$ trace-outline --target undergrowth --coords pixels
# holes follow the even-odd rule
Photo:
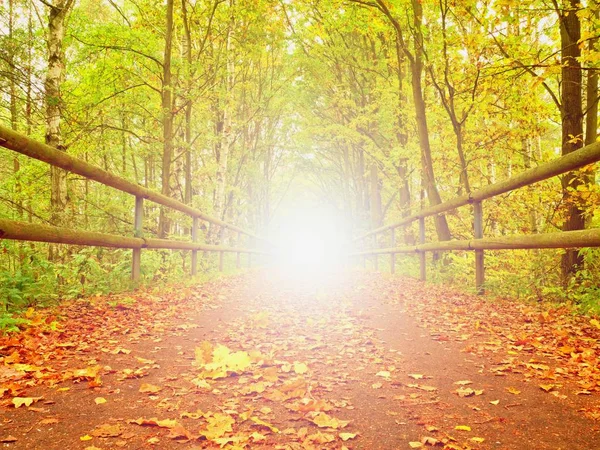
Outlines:
[[[173,283],[188,285],[205,282],[220,275],[217,271],[217,262],[214,254],[205,260],[200,252],[198,260],[198,275],[190,277],[190,252],[154,251],[142,252],[140,284],[134,285],[131,279],[131,250],[82,247],[76,250],[71,247],[68,254],[62,254],[60,261],[50,261],[47,256],[47,244],[26,244],[9,241],[3,241],[0,247],[0,332],[12,332],[28,325],[30,321],[23,313],[30,308],[40,308],[56,306],[61,300],[83,299],[95,295],[103,295],[123,293],[139,287],[151,286],[158,288]],[[234,272],[235,262],[231,256],[226,259],[225,274]],[[6,255],[19,255],[14,257]]]
[[[513,298],[519,301],[564,304],[572,304],[574,312],[594,316],[600,315],[600,253],[600,249],[580,249],[584,259],[584,265],[564,288],[560,279],[560,258],[563,250],[531,250],[485,251],[485,290],[489,297]],[[455,286],[466,292],[475,293],[475,281],[474,252],[461,252],[457,251],[434,257],[431,253],[427,253],[427,278],[428,282]],[[396,270],[397,274],[418,278],[420,274],[418,255],[397,255]],[[379,256],[379,271],[389,272],[390,258],[386,256]],[[371,258],[367,264],[367,268],[373,268],[373,263]]]

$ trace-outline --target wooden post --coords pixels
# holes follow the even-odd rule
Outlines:
[[[422,281],[426,281],[426,254],[423,250],[419,252],[420,262],[420,278]],[[419,217],[419,243],[424,245],[425,241],[425,221],[424,217]]]
[[[239,269],[240,269],[241,263],[241,254],[238,250],[236,258],[236,268]],[[237,240],[236,245],[239,249],[241,246],[241,232],[238,231],[237,234]]]
[[[134,225],[134,236],[140,239],[143,235],[143,197],[137,195],[135,198]],[[132,258],[132,278],[135,284],[139,283],[141,271],[141,248],[134,248]]]
[[[252,253],[248,253],[248,268],[251,268],[252,266]],[[254,238],[250,237],[248,239],[248,247],[251,249],[253,246],[253,239]]]
[[[373,258],[374,270],[377,271],[378,271],[378,254],[373,254]],[[377,248],[377,233],[373,234],[373,247],[372,245],[373,250],[376,250]]]
[[[223,273],[224,265],[224,253],[223,251],[219,251],[219,271]],[[225,236],[226,228],[221,226],[220,233],[219,245],[224,245]]]
[[[197,274],[197,256],[198,250],[192,250],[191,263],[191,275],[194,276]],[[193,218],[191,234],[192,234],[192,241],[197,243],[198,235],[198,218],[194,216]]]
[[[475,249],[475,260],[476,282],[476,290],[478,295],[483,295],[485,292],[483,285],[484,285],[484,253],[483,249]],[[473,201],[474,227],[474,235],[475,239],[479,239],[483,238],[483,213],[481,201]]]
[[[391,274],[395,274],[396,255],[395,253],[391,253],[390,258],[391,263],[391,267],[390,270]],[[391,228],[391,247],[394,248],[396,243],[395,240],[395,228]]]

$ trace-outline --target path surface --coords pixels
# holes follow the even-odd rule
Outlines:
[[[315,284],[271,273],[256,272],[188,289],[138,293],[128,296],[74,303],[61,310],[68,320],[53,324],[53,317],[32,317],[40,323],[23,334],[0,338],[0,391],[3,395],[0,434],[3,448],[22,449],[197,448],[256,449],[408,449],[412,448],[487,449],[600,449],[600,409],[599,328],[597,322],[569,317],[565,311],[487,301],[405,279],[357,273],[335,276]]]

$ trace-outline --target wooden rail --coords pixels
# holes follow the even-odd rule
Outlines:
[[[373,256],[375,269],[378,267],[377,254],[391,254],[391,272],[395,272],[395,253],[418,253],[420,257],[420,275],[422,280],[426,280],[425,252],[432,251],[475,250],[476,288],[478,293],[484,294],[484,250],[511,249],[572,248],[591,247],[600,247],[600,230],[598,229],[529,235],[517,235],[493,238],[483,238],[483,218],[482,201],[511,191],[588,165],[600,161],[600,142],[596,142],[574,152],[526,171],[507,180],[487,186],[476,191],[424,209],[397,222],[374,229],[356,238],[356,242],[366,242],[366,238],[372,238],[374,244],[372,249],[353,253],[349,256],[362,256],[364,265],[366,256]],[[473,217],[474,239],[468,240],[425,243],[425,218],[447,212],[469,204],[473,205]],[[419,220],[419,245],[400,247],[395,247],[395,229]],[[377,249],[377,235],[391,230],[392,248]]]
[[[236,264],[239,269],[241,264],[240,257],[242,253],[248,254],[248,265],[251,265],[251,255],[266,253],[257,249],[240,247],[242,235],[246,235],[253,246],[258,241],[267,241],[251,232],[213,217],[195,208],[117,176],[47,145],[0,125],[0,146],[27,156],[47,163],[135,196],[134,226],[133,237],[129,237],[21,222],[4,219],[0,219],[0,239],[5,239],[122,248],[129,248],[133,250],[132,265],[132,279],[139,282],[141,266],[141,252],[143,248],[154,249],[192,250],[191,272],[194,276],[197,272],[197,251],[219,252],[219,268],[223,271],[223,255],[227,252],[237,253]],[[180,211],[192,217],[191,242],[148,238],[143,238],[143,202],[145,198],[160,205]],[[237,234],[237,247],[218,246],[198,243],[198,220],[206,221],[221,228],[221,237],[227,228]]]

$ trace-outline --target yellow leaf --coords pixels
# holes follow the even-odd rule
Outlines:
[[[423,444],[421,442],[413,441],[408,443],[411,448],[422,448],[423,446]]]
[[[253,416],[249,419],[257,425],[262,426],[267,428],[271,431],[275,433],[279,433],[279,429],[276,427],[258,418],[258,417]]]
[[[93,439],[93,437],[89,435],[86,434],[86,435],[80,437],[80,440],[83,441],[88,441]]]
[[[408,374],[408,376],[416,380],[422,379],[425,376],[421,374]]]
[[[156,361],[147,359],[140,357],[136,357],[135,359],[139,362],[143,364],[146,364],[151,365],[156,363],[154,362]]]
[[[339,433],[339,437],[343,440],[341,441],[347,441],[351,439],[354,439],[357,435],[357,433]]]
[[[293,367],[296,374],[303,374],[307,372],[308,371],[308,367],[307,365],[303,363],[295,362]]]
[[[200,430],[200,435],[206,436],[205,437],[210,440],[214,440],[222,437],[227,433],[232,431],[232,426],[236,421],[230,416],[226,414],[220,413],[216,413],[211,417],[207,417],[207,430]]]
[[[499,400],[496,400],[488,402],[493,405],[497,405],[499,404]]]
[[[472,381],[468,380],[461,380],[454,383],[454,384],[462,386],[468,385],[472,384]]]
[[[507,391],[511,393],[511,394],[518,395],[522,392],[521,391],[516,389],[517,388],[512,387],[508,387],[507,390]]]
[[[375,375],[377,376],[385,378],[389,378],[391,375],[392,374],[388,371],[380,371]]]
[[[466,425],[457,425],[459,426],[455,426],[455,430],[464,431],[471,431],[471,427]]]
[[[179,424],[175,419],[169,419],[159,420],[156,418],[145,419],[143,418],[137,418],[139,419],[127,421],[130,423],[134,423],[141,426],[156,426],[164,428],[172,428]]]
[[[472,437],[470,440],[476,443],[482,443],[486,440],[484,438],[478,437]]]
[[[257,432],[253,432],[250,436],[253,440],[254,442],[261,441],[266,439],[266,436]]]
[[[202,366],[211,362],[212,361],[213,345],[208,341],[203,341],[200,346],[195,348],[195,361],[197,365]]]
[[[373,383],[372,386],[373,389],[379,389],[383,386],[382,383]]]
[[[32,404],[42,399],[44,397],[13,397],[12,402],[15,407],[15,408],[19,408],[20,406],[24,405],[28,407]]]
[[[343,428],[348,425],[349,421],[343,421],[330,416],[323,412],[321,412],[314,416],[311,422],[315,423],[318,427],[325,428],[335,428],[333,429]]]
[[[552,391],[555,387],[555,385],[551,384],[540,384],[539,387],[546,392],[548,392]]]
[[[591,319],[590,322],[591,325],[599,329],[600,329],[600,321],[599,321],[596,319]]]
[[[139,389],[140,394],[141,393],[147,393],[152,394],[160,392],[162,389],[161,387],[146,383],[142,383]]]
[[[98,397],[94,400],[97,405],[103,404],[108,402],[107,401],[105,398],[101,397]]]

